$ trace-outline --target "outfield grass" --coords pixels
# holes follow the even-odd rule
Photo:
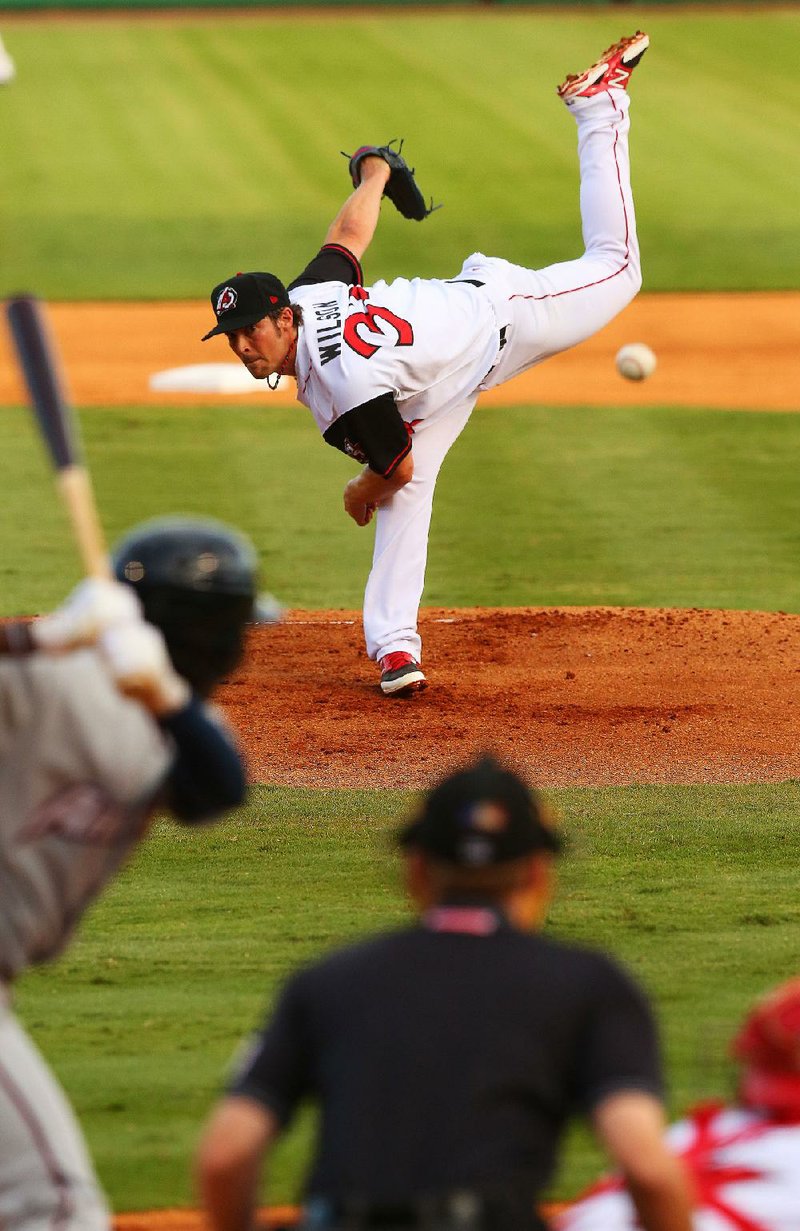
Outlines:
[[[447,460],[437,490],[425,603],[432,605],[621,605],[725,607],[800,611],[800,503],[795,460],[800,452],[800,418],[793,415],[707,412],[691,410],[521,408],[479,409]],[[112,539],[143,517],[173,511],[215,514],[249,531],[262,555],[263,584],[289,606],[359,608],[374,532],[357,528],[341,510],[341,490],[354,465],[321,442],[309,416],[301,410],[228,407],[115,411],[87,410],[80,416],[103,519]],[[0,475],[5,507],[0,530],[0,614],[42,611],[55,604],[78,577],[79,565],[41,448],[26,412],[4,409]]]
[[[349,185],[339,149],[404,135],[423,188],[446,205],[420,228],[386,209],[368,264],[368,276],[449,274],[476,248],[534,266],[578,255],[580,247],[573,123],[554,95],[554,85],[628,27],[647,25],[654,43],[635,86],[633,157],[646,283],[649,288],[792,288],[800,285],[793,174],[800,151],[800,120],[795,102],[800,12],[657,13],[633,4],[623,14],[600,8],[556,14],[519,11],[410,13],[384,11],[359,17],[223,16],[15,21],[3,32],[18,63],[19,79],[0,98],[5,177],[0,220],[0,294],[28,287],[50,298],[198,297],[232,269],[273,267],[288,280],[313,254]]]
[[[194,832],[162,823],[87,921],[80,939],[57,966],[26,976],[19,989],[18,1011],[65,1084],[80,1114],[104,1180],[119,1210],[188,1201],[187,1165],[195,1138],[238,1041],[260,1021],[277,985],[292,968],[336,943],[407,918],[388,838],[411,802],[401,793],[287,791],[260,787],[246,812],[218,827]],[[727,1039],[754,994],[795,971],[799,910],[795,888],[800,843],[795,819],[800,803],[800,785],[672,788],[644,787],[553,792],[572,842],[549,927],[566,939],[613,948],[651,993],[661,1017],[670,1077],[670,1108],[676,1113],[700,1096],[728,1093],[732,1074],[723,1055]],[[270,1198],[294,1199],[308,1150],[308,1122],[286,1140],[276,1163]],[[570,1196],[595,1172],[600,1158],[582,1133],[574,1136],[553,1195]]]

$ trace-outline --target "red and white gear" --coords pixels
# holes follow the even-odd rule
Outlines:
[[[749,1110],[716,1104],[699,1107],[669,1129],[668,1142],[675,1153],[685,1161],[695,1193],[693,1231],[798,1231],[800,1227],[800,1116],[793,1122],[782,1122]],[[640,1225],[633,1205],[619,1178],[601,1182],[555,1219],[554,1231],[638,1231]]]
[[[800,978],[791,979],[756,1004],[731,1044],[731,1053],[743,1066],[739,1089],[739,1106],[728,1107],[714,1102],[700,1106],[668,1130],[669,1145],[687,1166],[695,1194],[694,1231],[800,1231]],[[598,1183],[556,1220],[556,1231],[635,1231],[639,1226],[634,1207],[619,1179],[612,1177]]]
[[[800,1118],[800,976],[780,986],[757,1003],[731,1044],[731,1053],[743,1066],[739,1087],[739,1100],[743,1105],[760,1110],[766,1110],[775,1117]]]

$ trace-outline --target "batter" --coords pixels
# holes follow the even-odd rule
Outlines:
[[[586,72],[568,77],[557,91],[577,120],[581,211],[585,252],[579,259],[534,271],[475,252],[452,279],[401,279],[364,286],[360,260],[372,240],[391,168],[380,156],[365,157],[359,164],[360,182],[331,225],[321,251],[287,288],[272,273],[240,273],[214,288],[211,298],[218,324],[205,337],[221,334],[256,379],[292,374],[297,379],[297,398],[310,409],[325,441],[365,464],[362,472],[344,487],[344,509],[360,527],[376,520],[373,562],[365,593],[363,617],[367,653],[381,665],[381,690],[387,695],[405,695],[426,686],[417,621],[423,589],[434,487],[442,461],[468,420],[480,392],[500,384],[550,356],[582,342],[604,326],[632,300],[642,284],[628,157],[628,79],[649,45],[648,35],[638,32],[614,45]]]
[[[11,988],[28,966],[51,960],[66,947],[81,916],[143,838],[157,808],[188,824],[216,817],[243,801],[245,772],[233,740],[204,701],[216,682],[236,665],[255,598],[255,556],[248,544],[222,526],[192,521],[151,523],[127,538],[116,552],[118,582],[95,580],[84,583],[58,611],[32,623],[0,626],[0,1200],[0,1227],[5,1231],[110,1231],[110,1216],[74,1115],[61,1088],[12,1011]]]

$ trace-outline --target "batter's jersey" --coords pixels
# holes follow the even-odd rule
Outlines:
[[[263,1102],[285,1124],[305,1097],[321,1106],[319,1137],[308,1187],[309,1197],[331,1200],[363,1198],[376,1203],[397,1203],[468,1188],[504,1213],[503,1225],[519,1231],[538,1225],[533,1204],[551,1176],[561,1135],[570,1115],[587,1112],[611,1093],[626,1089],[660,1092],[660,1068],[653,1020],[646,1001],[627,975],[605,955],[516,930],[494,907],[451,904],[428,913],[422,923],[340,951],[290,979],[267,1026],[234,1079],[231,1090]]]
[[[29,965],[50,958],[63,948],[80,916],[121,864],[142,833],[155,798],[172,760],[171,746],[155,722],[138,703],[121,696],[92,649],[56,657],[41,655],[0,659],[0,980],[8,981]]]
[[[800,1123],[778,1123],[748,1110],[710,1104],[699,1107],[669,1129],[668,1138],[671,1149],[684,1159],[693,1182],[697,1204],[693,1217],[693,1231],[800,1231]],[[559,1217],[556,1231],[636,1231],[639,1226],[633,1204],[617,1179],[603,1181]]]
[[[498,357],[501,346],[500,328],[490,295],[484,292],[479,281],[464,274],[453,279],[398,279],[391,282],[379,281],[368,288],[360,284],[360,264],[344,249],[328,245],[289,287],[292,302],[303,308],[303,324],[299,331],[296,358],[297,397],[309,409],[326,441],[388,477],[408,452],[414,424],[433,419],[473,398]]]

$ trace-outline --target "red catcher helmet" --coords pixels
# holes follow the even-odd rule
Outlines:
[[[781,1118],[800,1119],[800,976],[783,984],[757,1002],[731,1044],[731,1054],[744,1065],[739,1088],[740,1101],[746,1106],[757,1109],[764,1109]]]

